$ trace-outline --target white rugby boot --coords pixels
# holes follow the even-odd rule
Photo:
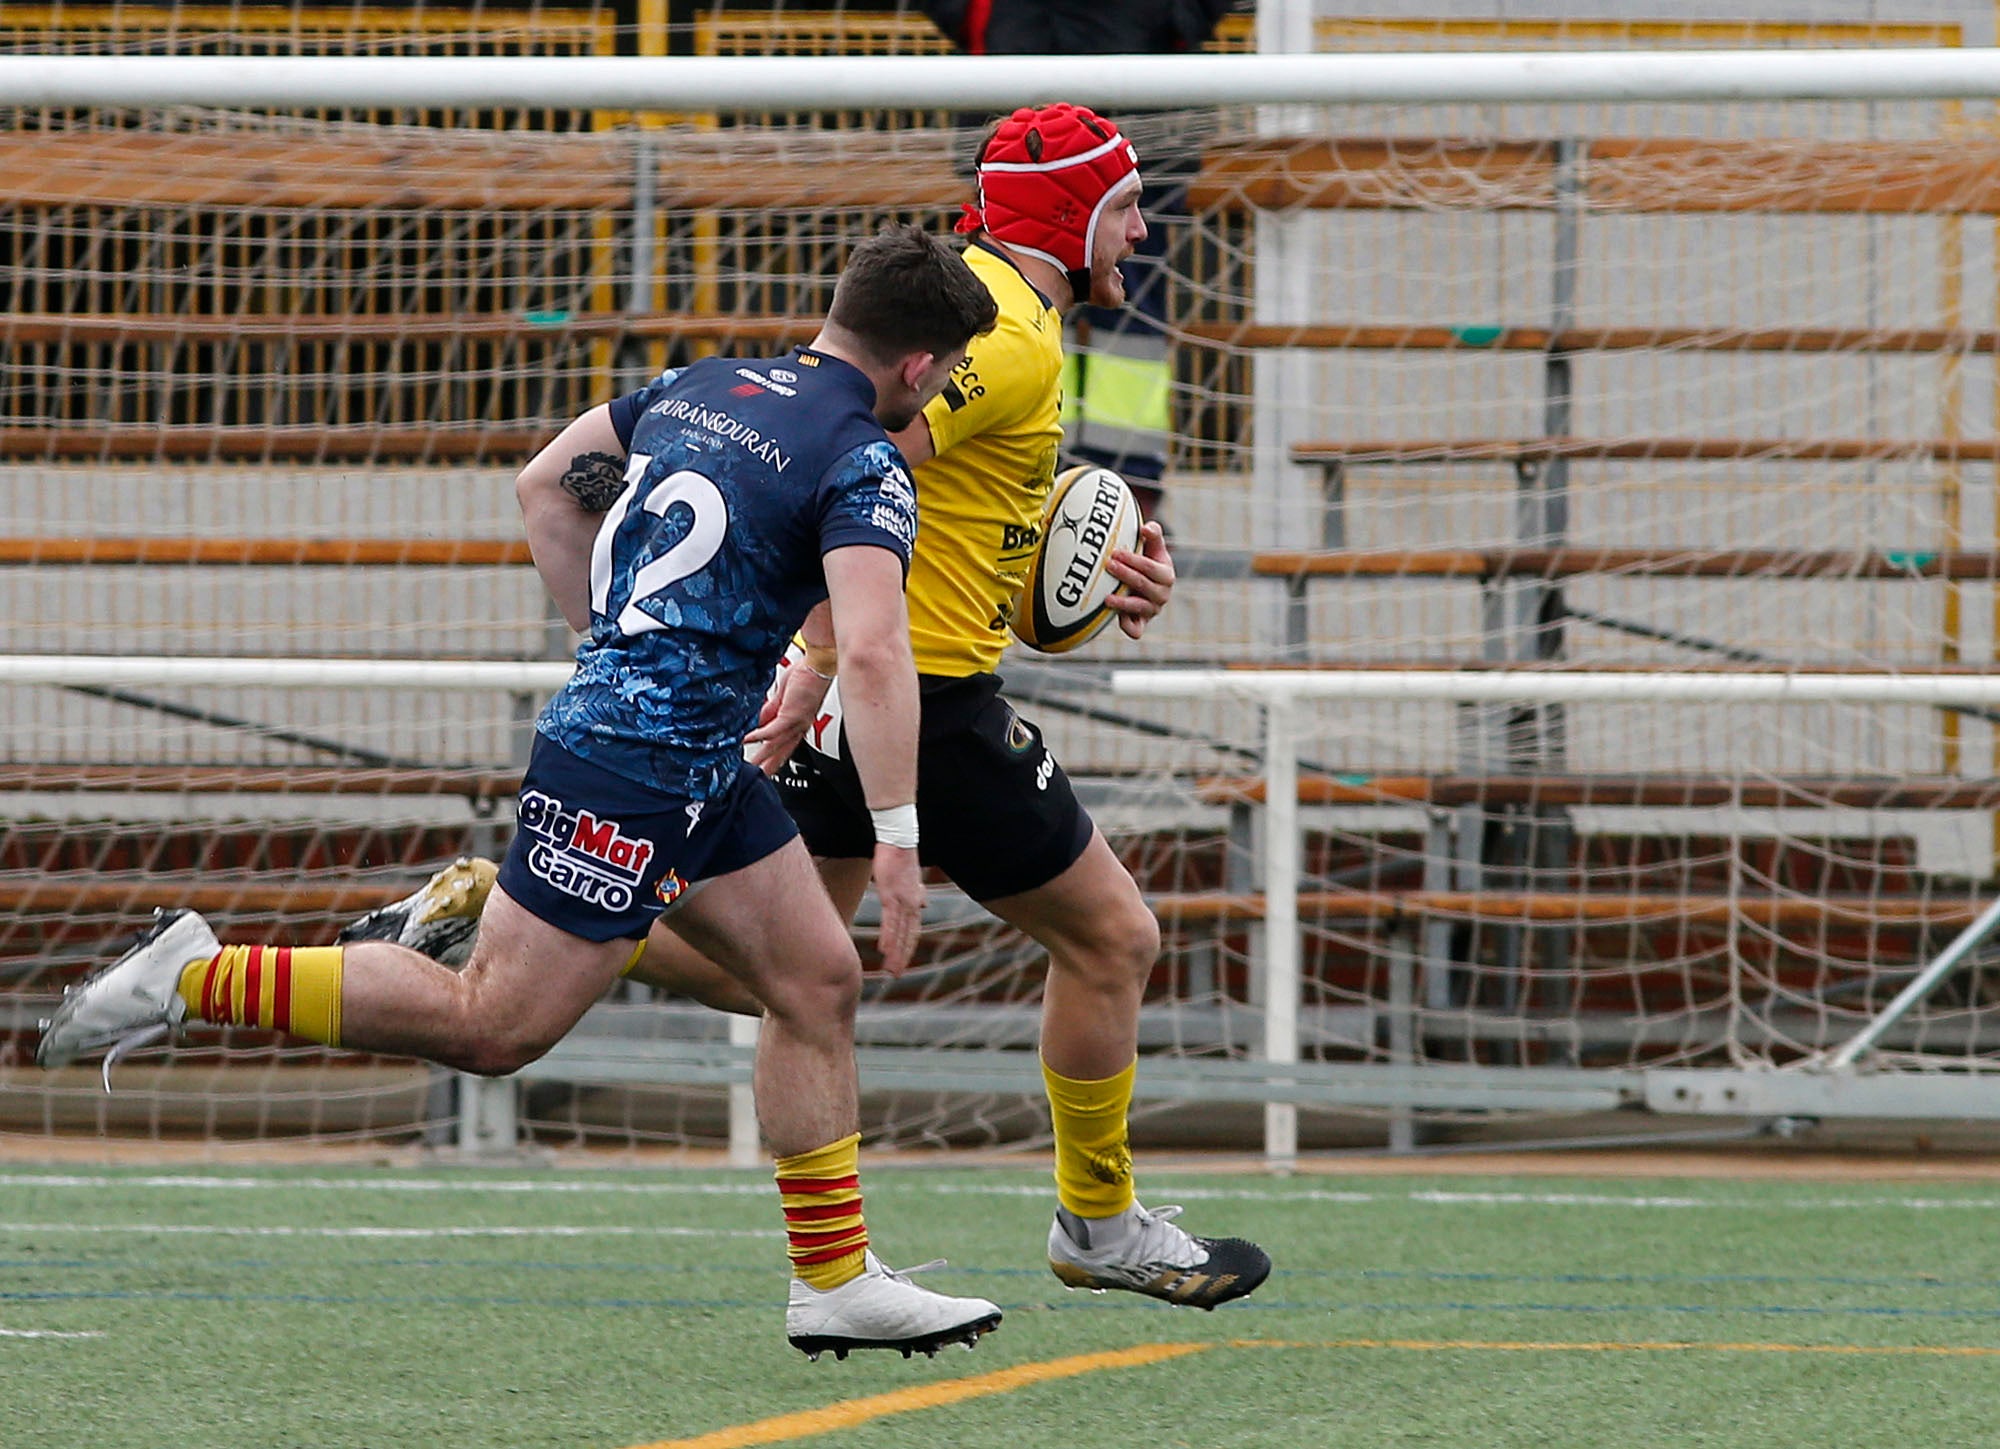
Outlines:
[[[1086,1219],[1059,1207],[1048,1238],[1049,1265],[1058,1278],[1072,1289],[1131,1291],[1172,1303],[1211,1310],[1220,1304],[1249,1294],[1264,1282],[1272,1268],[1268,1255],[1255,1244],[1237,1238],[1209,1239],[1192,1236],[1172,1222],[1183,1210],[1178,1205],[1149,1210],[1137,1204],[1112,1218]]]
[[[186,1018],[186,1005],[177,992],[181,976],[188,964],[213,957],[222,947],[203,917],[191,910],[157,911],[150,931],[114,964],[68,990],[54,1017],[41,1023],[42,1035],[36,1054],[37,1065],[47,1069],[64,1067],[81,1055],[109,1045],[105,1066],[107,1085],[110,1065],[126,1052],[168,1034]]]
[[[865,1252],[865,1272],[835,1289],[821,1291],[795,1277],[791,1280],[786,1330],[790,1343],[814,1361],[829,1350],[841,1361],[855,1349],[893,1349],[907,1359],[914,1351],[934,1356],[940,1347],[959,1342],[970,1350],[981,1336],[999,1327],[1003,1315],[996,1305],[984,1299],[950,1297],[911,1283],[908,1274],[943,1265],[942,1259],[900,1271],[887,1269],[871,1251]]]
[[[480,914],[497,876],[497,864],[483,857],[460,856],[409,896],[364,915],[342,929],[335,938],[337,945],[369,940],[392,940],[454,969],[466,965],[476,939]]]

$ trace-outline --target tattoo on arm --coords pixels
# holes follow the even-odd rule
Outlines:
[[[574,456],[560,478],[560,486],[587,512],[604,513],[616,500],[623,487],[625,460],[610,453],[592,452]]]

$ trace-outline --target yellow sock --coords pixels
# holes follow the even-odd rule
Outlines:
[[[795,1275],[822,1292],[853,1280],[864,1272],[867,1240],[858,1175],[858,1132],[809,1152],[777,1159],[775,1174],[787,1227],[789,1257]]]
[[[191,1015],[216,1024],[242,1024],[277,1030],[332,1046],[340,1045],[341,985],[344,947],[284,948],[261,946],[225,946],[213,957],[190,963],[180,977],[179,992]]]
[[[1128,1137],[1128,1114],[1136,1072],[1136,1060],[1116,1076],[1098,1081],[1076,1081],[1059,1075],[1043,1063],[1042,1069],[1050,1106],[1055,1148],[1055,1175],[1060,1206],[1083,1217],[1107,1217],[1127,1210],[1135,1201]]]

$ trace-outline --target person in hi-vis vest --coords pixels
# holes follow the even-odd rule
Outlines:
[[[1129,482],[1147,520],[1160,516],[1170,431],[1173,369],[1167,334],[1167,257],[1187,215],[1186,184],[1198,168],[1198,156],[1190,145],[1148,144],[1148,172],[1140,206],[1149,223],[1150,234],[1122,264],[1127,306],[1117,309],[1078,306],[1070,315],[1061,390],[1065,462],[1100,464],[1118,472]],[[1232,0],[1097,0],[1085,6],[1070,0],[922,0],[921,9],[966,54],[1174,54],[1199,49],[1234,6]]]

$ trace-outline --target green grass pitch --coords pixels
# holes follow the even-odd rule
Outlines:
[[[1116,1449],[1337,1446],[1890,1446],[1993,1443],[2000,1430],[2000,1184],[1214,1175],[1155,1168],[1145,1180],[1150,1202],[1184,1202],[1194,1230],[1251,1236],[1271,1249],[1277,1271],[1256,1297],[1213,1314],[1063,1290],[1041,1263],[1050,1196],[1040,1171],[868,1166],[868,1220],[892,1265],[949,1256],[936,1285],[998,1300],[1007,1321],[975,1351],[807,1362],[784,1342],[782,1240],[767,1178],[719,1171],[265,1168],[110,1169],[17,1165],[0,1169],[0,1442],[12,1449],[417,1445],[621,1449],[637,1445],[1058,1446]]]

